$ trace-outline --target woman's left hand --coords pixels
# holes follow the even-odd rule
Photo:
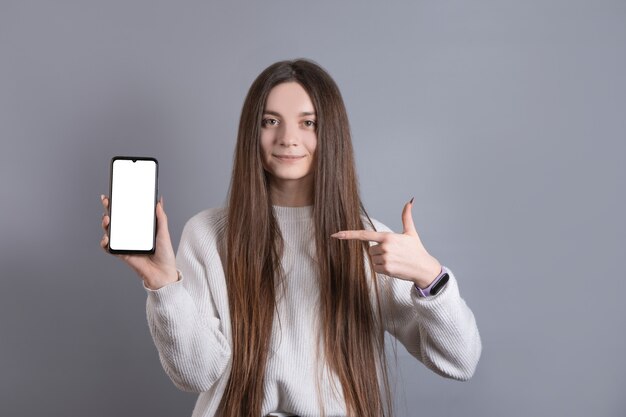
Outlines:
[[[369,247],[369,254],[374,265],[375,272],[414,282],[419,288],[426,288],[440,273],[442,268],[438,260],[429,254],[424,247],[415,228],[411,212],[413,198],[411,201],[405,204],[402,214],[403,234],[388,232],[379,232],[367,230],[350,230],[338,232],[330,236],[344,240],[354,239],[364,241],[372,241],[378,243]]]

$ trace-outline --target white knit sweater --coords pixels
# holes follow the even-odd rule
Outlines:
[[[225,224],[226,209],[205,209],[191,218],[184,227],[176,259],[180,280],[156,290],[147,289],[147,319],[163,367],[176,386],[182,390],[200,393],[192,417],[215,416],[229,375],[231,363],[231,326],[224,272],[225,252],[224,243],[217,238]],[[326,371],[317,380],[321,367],[316,355],[319,316],[318,311],[319,291],[316,281],[312,207],[274,207],[285,244],[282,265],[286,279],[284,294],[276,300],[279,319],[274,319],[265,379],[262,415],[279,410],[305,417],[321,415],[320,404],[324,405],[326,416],[345,416],[346,411],[340,384],[335,375]],[[450,272],[450,281],[437,296],[419,298],[411,282],[378,274],[379,285],[390,298],[381,300],[387,316],[394,319],[385,323],[386,330],[400,341],[412,355],[433,371],[443,376],[465,381],[473,375],[481,353],[481,341],[473,314],[461,297],[455,277]],[[378,231],[390,231],[384,224],[373,221]]]

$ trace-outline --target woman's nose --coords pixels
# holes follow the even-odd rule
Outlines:
[[[298,144],[297,129],[286,124],[283,128],[279,137],[279,144],[286,147],[290,146],[294,146]]]

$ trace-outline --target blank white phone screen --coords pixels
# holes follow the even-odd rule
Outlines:
[[[147,251],[152,250],[154,241],[156,186],[156,161],[144,160],[125,160],[121,159],[113,161],[113,168],[111,189],[110,238],[110,248],[116,250],[136,250]]]

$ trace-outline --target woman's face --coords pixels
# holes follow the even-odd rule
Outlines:
[[[313,160],[317,142],[315,109],[308,94],[298,82],[285,82],[276,86],[270,91],[265,106],[262,120],[261,135],[261,145],[264,168],[270,174],[273,186],[287,186],[291,189],[295,186],[312,186]]]

